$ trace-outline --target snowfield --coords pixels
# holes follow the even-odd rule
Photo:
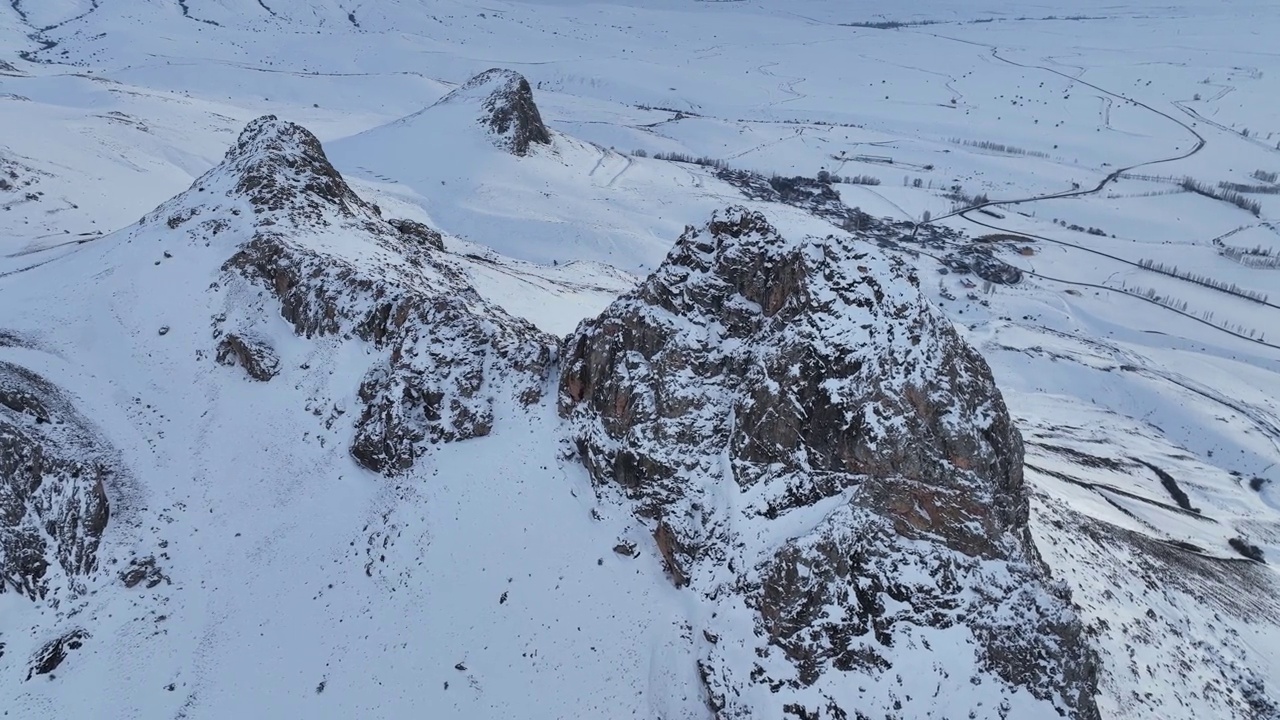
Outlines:
[[[755,617],[737,600],[712,605],[673,581],[651,526],[583,469],[557,411],[558,343],[655,272],[683,232],[733,204],[761,213],[788,239],[845,232],[920,278],[920,291],[987,362],[1024,442],[1033,549],[1067,592],[1097,659],[1098,706],[1103,718],[1280,719],[1280,98],[1279,12],[1262,0],[1045,4],[924,2],[898,8],[858,1],[286,0],[11,0],[0,12],[0,381],[34,372],[72,405],[54,419],[82,429],[75,452],[102,471],[110,515],[91,574],[49,565],[44,596],[30,599],[0,575],[0,709],[11,718],[714,718],[701,668],[705,627],[749,628]],[[231,280],[229,265],[253,208],[232,200],[235,177],[199,187],[251,120],[270,113],[311,130],[362,204],[313,226],[271,217],[280,236],[367,281],[350,306],[363,312],[386,297],[449,299],[476,323],[452,346],[437,335],[383,342],[389,324],[304,334],[268,278]],[[378,367],[462,367],[476,333],[514,357],[544,349],[548,373],[473,358],[484,379],[445,373],[477,411],[476,432],[416,451],[403,473],[377,473],[351,456],[366,395],[378,391],[394,407],[400,386],[370,386]],[[1047,708],[982,676],[967,634],[942,630],[895,646],[891,672],[838,690],[865,717],[1023,717]],[[480,129],[466,80],[493,67],[525,76],[552,139],[513,156]],[[769,525],[752,523],[747,501],[715,498],[760,556],[844,517],[839,494]],[[826,174],[840,208],[744,191],[743,179]],[[390,249],[385,219],[414,220],[442,233],[432,261]],[[213,358],[224,331],[263,343],[270,382]],[[1020,279],[1003,285],[957,259],[977,247]],[[932,687],[914,666],[971,668]],[[62,639],[66,658],[39,672],[44,650]],[[743,666],[755,661],[747,645],[715,651]],[[52,524],[31,530],[52,546],[70,541]],[[20,522],[0,514],[0,568],[6,534]],[[13,413],[34,434],[37,415]],[[741,701],[771,707],[768,692]]]

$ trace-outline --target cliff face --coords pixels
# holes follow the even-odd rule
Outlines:
[[[702,676],[717,717],[856,717],[860,708],[896,708],[900,717],[918,717],[929,707],[963,713],[971,678],[1000,683],[1006,710],[1048,706],[1074,717],[1095,718],[1092,660],[1066,599],[1052,586],[1028,538],[1020,440],[984,362],[922,297],[912,272],[848,236],[785,239],[759,214],[731,207],[699,229],[689,228],[654,275],[571,336],[560,382],[560,409],[582,460],[605,495],[618,495],[653,528],[656,546],[675,584],[689,587],[706,609],[700,640]]]
[[[46,379],[18,365],[0,361],[0,593],[11,590],[34,599],[45,598],[52,586],[77,587],[83,576],[98,568],[97,549],[110,514],[104,485],[117,470],[111,450],[61,390]]]

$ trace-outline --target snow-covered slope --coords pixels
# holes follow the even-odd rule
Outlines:
[[[1042,717],[1057,708],[1110,718],[1277,718],[1280,681],[1280,352],[1276,346],[1280,63],[1265,51],[1280,21],[1265,1],[1075,2],[1071,7],[925,1],[901,8],[812,1],[298,0],[17,0],[0,4],[0,498],[0,707],[12,717],[403,717],[647,717],[773,716]],[[759,234],[712,230],[760,214]],[[827,271],[796,289],[820,247]],[[615,377],[581,377],[592,352]],[[975,522],[931,526],[953,510]]]
[[[697,702],[697,692],[678,690],[693,668],[657,661],[678,638],[657,562],[615,561],[608,551],[615,534],[589,518],[590,490],[580,472],[559,465],[552,400],[543,398],[557,341],[479,298],[441,249],[441,236],[418,224],[384,221],[334,173],[313,135],[298,126],[266,116],[249,124],[220,164],[132,227],[96,240],[68,257],[6,279],[6,323],[14,374],[40,373],[57,385],[24,406],[6,383],[6,409],[50,458],[45,467],[4,481],[7,489],[31,476],[56,503],[29,503],[61,535],[88,535],[90,540],[49,544],[46,555],[73,578],[31,598],[2,593],[4,706],[24,717],[51,709],[74,716],[218,717],[266,714],[399,715],[426,704],[460,717],[518,715],[530,696],[550,692],[539,712],[550,718],[586,708],[648,717],[648,687],[661,685],[664,703]],[[117,447],[131,482],[114,482],[76,470]],[[112,520],[75,524],[74,509],[104,483]],[[59,441],[60,434],[102,438],[101,447]],[[4,560],[22,571],[31,563],[6,548]]]
[[[419,206],[431,221],[455,235],[484,244],[509,257],[545,264],[575,260],[609,263],[629,270],[643,270],[655,265],[688,218],[675,216],[666,208],[672,187],[689,193],[680,203],[706,215],[723,200],[703,191],[702,185],[722,185],[703,172],[639,158],[544,127],[526,78],[512,71],[493,69],[473,77],[430,106],[392,122],[332,143],[334,163],[373,190]]]
[[[847,713],[863,705],[943,708],[924,687],[951,677],[947,703],[1030,712],[1051,708],[1093,718],[1092,660],[1072,612],[1051,590],[1028,541],[1019,444],[983,364],[919,295],[915,276],[846,236],[787,242],[759,215],[736,209],[684,237],[654,277],[595,321],[611,328],[633,303],[655,303],[669,315],[620,327],[637,345],[592,348],[597,331],[579,330],[561,387],[573,430],[563,430],[546,389],[559,342],[480,298],[448,261],[441,235],[414,221],[388,220],[349,189],[308,130],[269,116],[250,122],[220,164],[137,223],[60,261],[19,274],[6,289],[20,303],[56,302],[53,325],[15,322],[14,336],[32,338],[28,365],[53,371],[93,416],[119,395],[154,413],[161,427],[139,438],[100,419],[98,430],[67,400],[55,419],[86,435],[102,432],[122,450],[135,494],[103,493],[104,478],[55,465],[28,473],[58,502],[38,504],[39,520],[70,538],[40,550],[76,581],[34,592],[26,554],[5,552],[18,588],[43,602],[16,613],[31,622],[31,634],[8,640],[11,672],[26,663],[27,678],[66,676],[65,686],[16,684],[16,706],[76,708],[65,692],[104,703],[114,713],[162,709],[213,717],[263,706],[288,715],[306,710],[303,666],[318,678],[313,693],[344,713],[368,686],[334,670],[355,638],[325,633],[300,649],[288,639],[308,623],[405,621],[432,638],[451,631],[426,603],[410,618],[395,593],[414,600],[454,575],[491,574],[501,610],[517,590],[519,551],[499,562],[470,546],[485,527],[497,548],[520,540],[533,553],[550,536],[582,556],[571,562],[599,574],[563,590],[578,603],[605,605],[595,630],[604,673],[627,673],[641,708],[710,709],[723,718],[788,712]],[[564,510],[535,506],[528,517],[503,516],[499,499],[473,495],[455,547],[420,510],[457,481],[503,495],[502,483],[536,483],[541,493],[590,501],[592,490],[560,453],[559,441],[574,439],[594,481],[630,487],[637,510],[564,524]],[[496,672],[491,696],[472,672],[513,641],[475,628],[454,669],[468,686],[453,691],[481,713],[509,709],[544,649],[567,631],[544,623],[545,634],[521,653],[531,667]],[[567,581],[524,572],[534,621]],[[572,404],[587,399],[615,434],[648,437],[649,445],[621,450]],[[627,368],[612,363],[658,346],[678,360],[675,367]],[[630,631],[647,639],[649,674],[626,668],[637,659],[616,642]],[[442,702],[451,681],[400,688],[406,702]],[[928,660],[935,671],[895,690],[884,673]],[[136,682],[143,669],[163,679],[146,699],[108,692]],[[58,516],[55,508],[84,506],[86,495],[118,505],[122,518],[107,524],[105,508]],[[576,679],[576,706],[601,702],[605,681]],[[403,664],[386,634],[361,662]],[[662,338],[664,326],[725,328],[720,335]],[[686,431],[628,428],[655,411]],[[48,447],[88,464],[96,451],[47,439]],[[255,656],[253,680],[221,668],[244,653]],[[100,380],[84,381],[76,347],[92,355]],[[447,661],[400,645],[420,670],[429,657],[448,678]],[[645,383],[619,397],[600,393],[634,374]],[[639,572],[622,607],[613,575]],[[319,575],[296,564],[316,552],[329,555]],[[158,664],[120,667],[121,653],[144,653]],[[680,398],[666,409],[647,406],[645,395]],[[787,414],[805,409],[828,420],[807,423]],[[110,547],[101,573],[93,555],[100,542]],[[443,565],[422,566],[439,542]],[[992,682],[976,690],[969,679],[990,674]],[[851,692],[856,677],[877,689]],[[758,496],[738,510],[743,488]],[[33,426],[49,411],[19,417]],[[56,284],[66,274],[91,282]]]

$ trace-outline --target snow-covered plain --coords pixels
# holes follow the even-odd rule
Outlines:
[[[1220,254],[1224,245],[1280,256],[1280,193],[1251,193],[1259,214],[1179,188],[1178,180],[1277,187],[1252,175],[1280,171],[1280,15],[1270,2],[917,3],[897,10],[867,2],[654,0],[644,2],[343,0],[15,0],[0,7],[0,300],[0,328],[34,338],[26,347],[0,345],[0,359],[31,368],[63,386],[134,466],[116,488],[101,574],[57,605],[0,593],[0,711],[22,717],[701,717],[707,713],[690,656],[689,609],[651,551],[634,560],[613,553],[616,542],[646,540],[624,510],[596,500],[584,470],[561,459],[558,438],[514,408],[503,409],[493,436],[441,448],[423,478],[389,482],[354,465],[342,424],[295,429],[316,402],[351,404],[361,360],[279,331],[287,361],[333,363],[330,379],[299,373],[263,391],[226,368],[194,363],[210,312],[196,297],[211,278],[183,274],[184,257],[118,256],[94,241],[136,221],[215,164],[246,121],[269,112],[311,128],[355,190],[393,215],[442,229],[453,262],[485,298],[559,336],[657,266],[683,228],[734,202],[764,210],[783,230],[813,226],[768,203],[750,203],[707,167],[652,158],[675,151],[763,173],[875,177],[881,185],[836,184],[845,203],[877,216],[938,223],[971,235],[1022,234],[1001,257],[1029,272],[1019,286],[985,289],[970,276],[938,273],[937,249],[901,246],[939,305],[988,360],[1026,439],[1034,534],[1045,561],[1072,589],[1100,653],[1103,714],[1117,718],[1275,717],[1261,699],[1280,695],[1280,613],[1273,570],[1245,560],[1228,543],[1237,538],[1280,557],[1280,267],[1250,267]],[[439,98],[490,66],[525,74],[557,143],[522,159],[495,152],[463,134]],[[92,625],[95,637],[52,675],[25,681],[30,654],[62,630]],[[172,584],[123,592],[114,574],[132,555],[161,555]],[[952,187],[999,202],[1098,188],[1100,192],[953,213]],[[1139,267],[1147,259],[1268,297],[1261,303]],[[1132,296],[1151,290],[1177,307]],[[851,23],[921,23],[886,29]]]

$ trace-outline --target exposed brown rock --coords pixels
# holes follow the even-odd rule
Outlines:
[[[357,392],[362,404],[350,452],[362,466],[389,475],[405,472],[433,445],[487,435],[493,427],[495,397],[509,392],[519,404],[538,401],[558,341],[481,299],[456,269],[438,257],[444,246],[440,233],[412,220],[383,220],[378,210],[354,194],[329,163],[314,136],[299,126],[267,116],[249,124],[222,164],[195,182],[193,188],[148,216],[154,223],[183,214],[203,186],[222,188],[236,203],[228,209],[234,217],[242,200],[254,207],[255,215],[231,222],[207,209],[195,216],[210,219],[182,226],[193,239],[209,242],[217,219],[235,245],[217,288],[234,290],[237,298],[256,298],[247,306],[235,306],[215,321],[219,362],[242,365],[253,378],[266,381],[279,370],[276,354],[260,337],[269,337],[268,315],[277,311],[300,336],[358,338],[378,351]],[[311,247],[308,236],[339,227],[376,262]]]
[[[569,338],[558,399],[584,463],[603,492],[618,492],[630,499],[637,517],[653,522],[655,542],[674,583],[710,597],[737,595],[757,614],[754,628],[722,622],[703,631],[752,645],[761,659],[781,652],[783,673],[774,660],[751,668],[733,654],[722,654],[723,641],[705,646],[700,669],[714,713],[723,720],[773,712],[813,718],[853,717],[854,708],[835,699],[853,676],[874,677],[890,669],[891,648],[925,628],[966,627],[978,648],[978,661],[1008,688],[1022,688],[1072,718],[1096,719],[1094,661],[1067,600],[1048,579],[1028,535],[1021,443],[986,364],[922,296],[912,270],[845,235],[798,240],[784,237],[760,214],[733,207],[698,229],[688,228],[657,272]],[[801,536],[752,549],[763,526],[821,504],[824,509]],[[938,658],[933,669],[944,674],[948,658]]]
[[[233,333],[228,333],[218,342],[216,359],[219,363],[230,366],[240,365],[249,376],[258,381],[270,381],[279,371],[279,359],[273,349],[264,341],[254,338],[246,338]]]
[[[677,587],[686,587],[691,580],[681,567],[677,555],[677,547],[678,541],[667,524],[660,520],[654,532],[654,540],[667,572],[673,583]]]
[[[408,241],[440,251],[444,251],[443,239],[440,233],[420,222],[404,219],[391,219],[387,222],[398,231]]]

